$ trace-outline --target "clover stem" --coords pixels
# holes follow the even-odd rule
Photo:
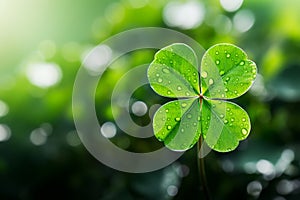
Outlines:
[[[201,184],[201,190],[203,191],[205,199],[207,200],[211,200],[211,196],[210,195],[207,181],[206,176],[205,168],[204,157],[201,156],[201,149],[203,141],[202,135],[197,143],[197,160],[199,173]]]

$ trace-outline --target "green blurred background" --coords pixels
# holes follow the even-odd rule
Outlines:
[[[259,69],[259,74],[252,89],[245,95],[235,101],[249,112],[252,123],[252,131],[248,139],[240,144],[239,148],[233,152],[223,154],[212,152],[206,157],[206,164],[209,187],[215,199],[300,199],[300,112],[300,2],[296,0],[244,0],[196,0],[192,1],[144,0],[90,0],[86,1],[56,0],[0,0],[0,199],[8,200],[19,199],[99,199],[109,200],[120,199],[124,200],[171,199],[202,199],[196,161],[196,149],[190,150],[172,165],[158,171],[144,174],[130,174],[116,171],[105,166],[90,155],[81,143],[77,135],[72,116],[72,90],[76,74],[86,53],[99,43],[113,35],[129,29],[149,26],[170,28],[186,34],[195,39],[206,49],[217,43],[230,42],[243,48],[256,63]],[[96,95],[96,109],[102,126],[101,133],[110,136],[115,144],[125,149],[137,152],[148,152],[162,145],[154,139],[137,139],[126,135],[115,124],[111,113],[110,96],[115,84],[126,71],[135,66],[152,61],[155,50],[144,50],[130,53],[113,64],[104,74]],[[132,119],[138,124],[145,125],[150,123],[149,108],[155,104],[162,104],[169,100],[156,95],[147,85],[138,89],[133,95],[129,106]]]

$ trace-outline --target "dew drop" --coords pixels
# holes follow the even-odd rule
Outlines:
[[[184,102],[180,105],[184,108],[187,106],[187,103]]]
[[[234,118],[231,118],[231,122],[235,121],[234,120]]]
[[[242,130],[242,134],[245,135],[248,133],[247,129],[243,128]]]
[[[228,122],[228,120],[226,118],[224,121],[224,124],[227,124]]]
[[[238,93],[235,89],[234,93],[237,94]]]
[[[222,114],[220,114],[220,118],[224,118],[224,115]]]
[[[217,55],[220,53],[217,51],[214,53]]]
[[[230,77],[228,77],[224,80],[228,82],[230,79]]]
[[[184,129],[182,127],[181,132],[184,132]]]
[[[188,96],[190,96],[190,93],[188,92],[184,93]]]
[[[179,122],[181,119],[182,118],[176,117],[175,120],[177,122]]]
[[[242,121],[245,122],[247,120],[244,118],[242,118]]]
[[[201,75],[203,78],[207,78],[208,75],[206,71],[202,71],[201,74]]]
[[[165,68],[164,67],[162,71],[165,73],[169,73],[170,72],[169,69]]]
[[[197,126],[197,123],[195,122],[192,124],[195,126]]]
[[[167,95],[168,93],[170,96],[171,92],[172,91],[167,91]]]
[[[156,80],[160,83],[164,81],[163,80],[162,78],[158,78],[158,80]]]
[[[159,77],[161,75],[157,73],[156,76]]]
[[[228,92],[228,88],[225,88],[225,92]]]
[[[225,109],[228,111],[230,111],[230,108]]]
[[[229,126],[232,126],[234,124],[230,123]]]
[[[240,63],[241,66],[245,65],[245,63],[246,62],[242,61]]]
[[[193,82],[196,83],[197,81],[197,79],[194,79]]]
[[[165,112],[168,113],[169,111],[169,109],[166,109]]]
[[[213,79],[209,79],[209,85],[212,85],[214,83]]]
[[[221,97],[224,98],[225,96],[225,94],[221,94]]]
[[[197,120],[198,118],[198,122],[199,121],[202,119],[198,116]]]
[[[189,119],[193,118],[192,117],[192,116],[189,112],[187,115],[188,120]]]
[[[171,130],[172,127],[169,125],[167,127],[168,130]]]
[[[168,81],[168,84],[172,83],[170,82],[172,81]]]
[[[220,64],[220,60],[216,60],[215,62],[218,66]]]
[[[223,74],[224,76],[224,72],[225,73],[222,69],[219,74],[222,76]]]
[[[170,60],[170,64],[173,64],[173,62],[174,61]]]
[[[180,91],[182,90],[182,87],[181,86],[177,86],[177,90]]]
[[[227,56],[225,57],[230,58],[231,55],[229,53],[225,55]]]
[[[196,76],[196,73],[194,71],[193,76]]]

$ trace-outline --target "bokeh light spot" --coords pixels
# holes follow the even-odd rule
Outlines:
[[[140,101],[137,101],[133,103],[131,109],[133,114],[137,116],[142,116],[146,114],[148,110],[148,108],[146,104],[144,102]]]
[[[30,135],[30,140],[33,144],[38,146],[42,145],[46,143],[48,134],[47,133],[44,129],[40,128],[36,128],[38,129],[33,130]]]
[[[257,197],[259,196],[262,190],[262,184],[258,181],[254,181],[250,182],[247,186],[247,190],[248,194],[253,195],[251,196]]]
[[[101,133],[104,137],[109,138],[111,138],[115,136],[117,132],[117,129],[115,124],[111,122],[105,122],[101,127]]]
[[[7,141],[11,136],[11,132],[10,128],[6,125],[4,124],[0,124],[0,142]]]
[[[243,0],[220,0],[220,3],[224,10],[228,11],[229,12],[233,12],[239,9],[243,3]]]
[[[168,3],[165,7],[163,13],[163,17],[164,21],[168,26],[173,27],[178,27],[182,29],[191,29],[196,28],[201,25],[204,19],[205,15],[205,9],[202,3],[195,1],[189,1],[184,3],[178,2],[173,2],[175,1]]]
[[[106,45],[100,45],[96,47],[88,54],[84,54],[87,56],[84,61],[83,64],[84,66],[88,71],[91,75],[98,75],[102,73],[105,69],[106,65],[108,64],[112,57],[112,51],[110,47]]]
[[[9,111],[9,107],[8,106],[5,102],[0,100],[0,117],[6,116],[7,115]]]
[[[60,81],[62,77],[62,73],[60,68],[57,64],[51,63],[37,63],[33,64],[30,64],[27,69],[27,77],[28,79],[32,84],[41,88],[47,88],[52,86],[56,84]]]
[[[255,22],[255,17],[253,13],[249,10],[241,10],[235,14],[233,18],[233,23],[234,27],[237,31],[242,33],[248,31],[250,29],[251,29]]]

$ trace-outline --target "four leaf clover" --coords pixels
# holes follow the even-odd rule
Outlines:
[[[162,49],[157,52],[153,61],[150,65],[147,73],[150,85],[155,92],[162,96],[176,99],[165,104],[158,109],[153,118],[153,126],[154,134],[158,140],[163,141],[166,147],[175,151],[184,151],[190,149],[198,141],[201,135],[210,148],[220,152],[226,152],[234,150],[238,145],[240,141],[246,138],[249,134],[251,127],[249,116],[246,111],[236,104],[226,100],[237,98],[248,91],[256,77],[257,69],[255,63],[247,58],[246,54],[242,49],[230,44],[218,44],[208,49],[203,56],[198,74],[198,65],[195,53],[189,46],[181,43],[176,43]]]

